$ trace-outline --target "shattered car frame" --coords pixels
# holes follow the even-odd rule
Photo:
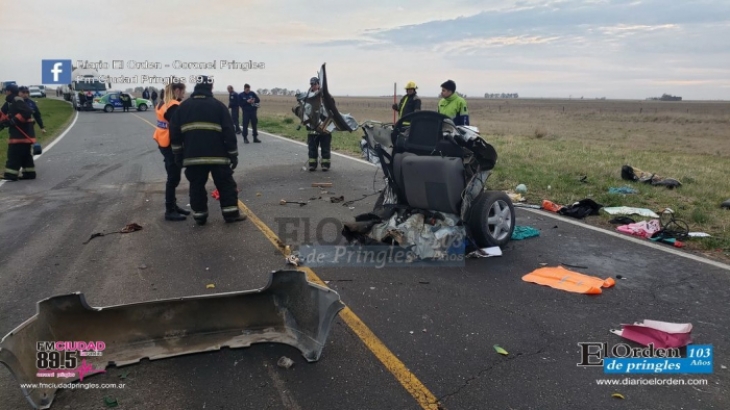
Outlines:
[[[224,347],[239,348],[259,343],[281,343],[299,349],[306,360],[312,362],[319,360],[332,323],[344,305],[335,291],[307,281],[305,272],[293,270],[279,270],[271,273],[269,283],[264,288],[246,291],[194,296],[106,307],[90,307],[81,293],[56,296],[38,302],[36,314],[5,336],[0,343],[0,363],[4,364],[20,384],[49,383],[63,384],[77,381],[79,376],[64,378],[38,378],[37,373],[44,370],[37,367],[37,343],[45,341],[104,341],[105,347],[101,356],[83,356],[85,366],[100,371],[112,365],[120,367],[136,363],[143,359],[154,360],[195,353],[219,350]],[[34,409],[48,409],[52,404],[57,388],[27,389],[21,386],[24,395]]]

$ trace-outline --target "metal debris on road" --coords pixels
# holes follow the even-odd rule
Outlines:
[[[306,202],[292,201],[288,201],[284,199],[281,199],[280,201],[280,205],[293,204],[298,204],[301,206],[303,206],[307,204]]]
[[[292,254],[293,255],[290,255],[285,258],[286,262],[288,265],[292,265],[296,267],[300,264],[300,260],[297,256]]]
[[[283,356],[278,360],[277,364],[279,367],[287,369],[291,368],[295,363],[293,360],[285,356]]]
[[[340,196],[338,197],[330,197],[330,202],[333,203],[337,203],[344,202],[344,196]]]
[[[141,230],[144,228],[142,226],[136,223],[132,223],[125,225],[121,230],[108,233],[101,232],[92,234],[89,239],[82,244],[88,244],[92,240],[97,237],[105,236],[107,235],[119,233],[123,234],[124,233],[129,233]]]
[[[328,188],[333,186],[334,185],[330,182],[322,182],[320,183],[312,183],[312,187]]]
[[[503,256],[502,251],[500,247],[497,246],[493,247],[479,249],[470,253],[465,257],[469,258],[483,258],[497,256]]]

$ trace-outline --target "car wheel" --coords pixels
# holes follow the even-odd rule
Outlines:
[[[486,247],[506,245],[510,240],[515,227],[516,216],[514,207],[510,198],[506,193],[499,191],[486,191],[480,195],[472,205],[469,219],[467,223],[472,237],[476,243],[481,248]]]
[[[110,113],[108,112],[113,112],[114,108],[112,105],[108,104],[104,106],[104,112]]]
[[[147,111],[148,108],[146,104],[141,104],[138,108],[139,111]]]

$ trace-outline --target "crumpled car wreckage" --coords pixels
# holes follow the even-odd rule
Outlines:
[[[306,360],[312,362],[319,360],[333,320],[345,306],[336,291],[308,282],[304,272],[292,270],[273,271],[266,287],[254,290],[187,297],[99,308],[89,306],[80,293],[52,297],[39,302],[36,314],[5,336],[0,343],[0,362],[7,367],[21,386],[24,396],[35,409],[50,409],[57,389],[52,385],[71,383],[92,374],[101,372],[110,365],[120,367],[137,363],[143,359],[154,360],[195,353],[219,350],[224,347],[239,348],[258,343],[282,343],[299,349]],[[39,369],[39,351],[47,349],[53,351],[55,344],[82,340],[86,346],[71,348],[88,351],[89,355],[59,353],[55,364]],[[44,388],[28,389],[22,385],[44,383]],[[42,377],[42,373],[54,373],[55,377]],[[56,372],[59,364],[65,366],[64,370]],[[48,364],[55,359],[46,357]]]
[[[497,156],[495,149],[480,136],[477,127],[457,126],[447,117],[434,111],[420,111],[402,117],[396,124],[385,124],[368,120],[361,125],[364,132],[361,143],[363,158],[382,167],[385,178],[385,186],[372,211],[357,216],[354,222],[346,223],[342,233],[349,242],[365,245],[395,244],[413,250],[413,254],[422,259],[441,259],[458,252],[468,252],[487,247],[502,246],[509,242],[515,227],[515,209],[508,195],[501,191],[486,190],[486,182],[496,164]]]
[[[359,125],[355,119],[349,114],[341,114],[337,108],[334,99],[330,93],[326,73],[326,63],[321,66],[318,76],[321,88],[317,91],[306,91],[296,95],[297,105],[292,108],[292,112],[300,119],[300,126],[305,126],[310,130],[315,130],[322,133],[329,134],[336,131],[347,131],[351,132],[358,129]]]

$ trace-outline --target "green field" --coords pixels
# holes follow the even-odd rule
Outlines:
[[[40,143],[45,146],[63,131],[70,122],[73,116],[74,111],[71,105],[64,101],[60,100],[44,98],[34,100],[37,104],[47,131],[44,135],[36,124],[36,136]],[[0,163],[4,170],[7,156],[7,148],[8,130],[4,129],[0,134]]]

